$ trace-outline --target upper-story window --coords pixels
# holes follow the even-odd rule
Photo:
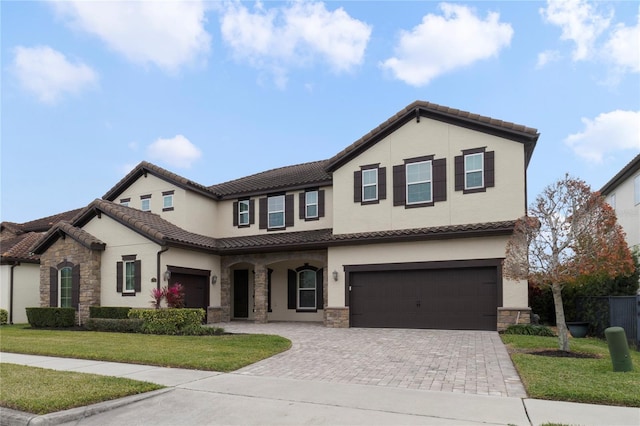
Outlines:
[[[164,212],[169,211],[173,211],[174,209],[174,191],[173,190],[169,191],[162,192],[163,200],[163,207],[162,211]]]
[[[468,154],[464,156],[465,180],[465,189],[475,189],[484,187],[484,153]]]
[[[455,175],[455,191],[461,191],[465,194],[470,193],[485,192],[487,188],[495,186],[495,155],[494,151],[486,151],[486,147],[462,150],[462,155],[454,157]]]
[[[608,197],[607,201],[610,206],[615,210],[616,206],[616,197],[615,193],[613,193]]]
[[[294,225],[294,194],[274,194],[259,200],[260,204],[259,229],[277,230],[282,230]]]
[[[150,200],[151,202],[151,196],[149,193],[148,195],[144,195],[140,197],[141,199],[141,210],[146,211],[150,211],[151,209]]]
[[[250,217],[249,206],[250,208],[249,200],[240,200],[238,203],[238,226],[246,226],[250,224]]]
[[[640,175],[638,175],[634,177],[634,205],[636,205],[640,204]]]
[[[386,168],[380,167],[378,163],[373,165],[361,166],[361,170],[354,172],[354,202],[358,202],[362,204],[372,204],[377,203],[381,200],[386,199]]]
[[[130,198],[122,198],[124,199],[120,199],[120,205],[128,207],[130,202]]]
[[[310,219],[318,217],[318,191],[307,191],[305,194],[305,218]]]
[[[406,164],[406,198],[407,204],[415,204],[431,202],[433,200],[432,195],[432,161],[423,161],[419,162]]]

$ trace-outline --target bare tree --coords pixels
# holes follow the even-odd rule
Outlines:
[[[615,211],[607,204],[599,193],[592,191],[584,181],[567,176],[546,187],[529,208],[528,215],[518,220],[512,236],[507,245],[504,269],[505,276],[517,279],[525,279],[540,285],[547,285],[551,286],[554,303],[560,350],[570,351],[569,341],[562,300],[562,288],[584,275],[607,277],[623,276],[633,273],[635,266],[622,229],[617,222]]]

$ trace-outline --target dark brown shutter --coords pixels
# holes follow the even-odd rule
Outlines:
[[[324,217],[325,215],[325,191],[323,190],[319,190],[318,193],[318,217]]]
[[[233,202],[233,226],[237,227],[239,223],[238,220],[239,206],[239,202],[235,201],[237,202]]]
[[[78,309],[80,292],[80,265],[75,265],[72,269],[72,288],[71,301],[71,305],[74,309]]]
[[[289,227],[294,226],[294,197],[293,193],[285,196],[285,227]]]
[[[354,202],[358,203],[362,202],[362,172],[360,171],[355,171],[354,174]]]
[[[250,199],[249,202],[249,222],[250,224],[254,224],[255,222],[255,201],[252,199]]]
[[[316,308],[318,309],[322,309],[324,308],[323,297],[323,268],[321,268],[316,271]]]
[[[397,165],[393,167],[393,206],[400,206],[405,205],[406,197],[406,184],[405,165]]]
[[[382,167],[378,169],[378,199],[381,200],[386,199],[386,187],[387,189],[386,180],[386,167]]]
[[[118,293],[122,293],[123,289],[123,262],[117,262],[116,288]]]
[[[303,192],[299,194],[299,219],[305,219],[306,217],[306,192]]]
[[[485,152],[484,157],[484,164],[485,172],[484,170],[485,187],[495,187],[495,166],[494,151],[488,151],[490,152]]]
[[[447,190],[446,179],[446,158],[433,160],[433,198],[434,202],[446,201],[446,195]]]
[[[267,206],[268,206],[267,202],[267,198],[263,198],[259,199],[259,229],[266,229],[268,225],[268,215]]]
[[[464,184],[464,156],[456,156],[454,159],[454,163],[455,185],[455,191],[460,191],[464,190],[465,185]]]
[[[287,303],[288,309],[296,309],[297,305],[297,299],[296,295],[297,289],[297,275],[296,271],[289,269],[288,272],[288,280]]]
[[[56,268],[50,267],[50,302],[49,307],[58,307],[58,271]]]
[[[137,293],[141,292],[141,261],[137,259],[134,263],[134,291]]]

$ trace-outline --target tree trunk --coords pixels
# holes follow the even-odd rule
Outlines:
[[[569,342],[569,338],[568,331],[565,320],[564,309],[562,301],[561,288],[560,284],[554,282],[551,286],[554,301],[554,305],[556,317],[556,321],[558,336],[559,349],[563,351],[570,352]]]

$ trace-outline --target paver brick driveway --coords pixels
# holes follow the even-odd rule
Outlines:
[[[350,328],[346,329],[326,328],[318,323],[304,323],[276,322],[265,324],[256,324],[248,322],[218,323],[228,332],[241,333],[278,334],[293,341],[290,350],[236,371],[238,374],[371,385],[500,396],[527,397],[521,381],[497,332],[479,331]]]

